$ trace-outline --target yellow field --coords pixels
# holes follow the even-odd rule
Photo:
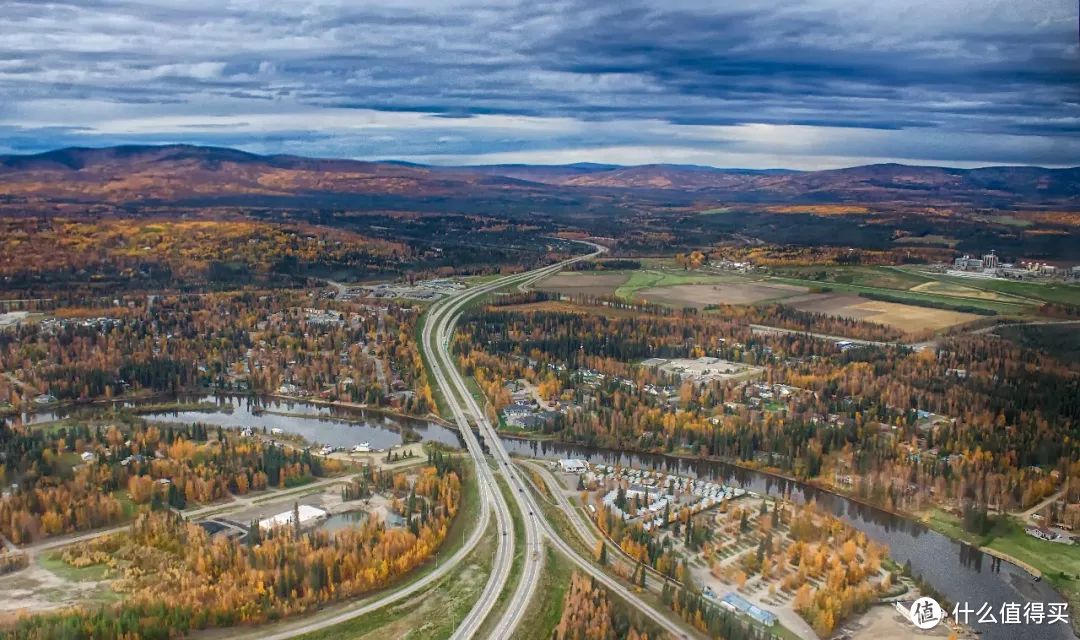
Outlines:
[[[905,332],[912,333],[929,330],[935,331],[970,322],[981,317],[975,314],[865,299],[854,295],[838,294],[823,294],[812,296],[806,296],[803,300],[791,305],[798,309],[877,323],[893,327]]]

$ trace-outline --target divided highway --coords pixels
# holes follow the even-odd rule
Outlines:
[[[547,522],[499,439],[496,431],[468,389],[449,352],[449,341],[463,309],[468,303],[496,290],[516,285],[522,291],[531,283],[556,272],[574,262],[594,257],[606,251],[604,247],[589,243],[596,250],[592,253],[528,272],[500,278],[443,300],[432,307],[424,325],[421,348],[432,369],[435,380],[459,426],[469,452],[476,464],[482,495],[491,500],[501,530],[492,573],[481,597],[452,637],[456,640],[472,638],[491,613],[508,579],[514,556],[514,530],[505,499],[499,489],[479,443],[468,424],[470,417],[488,446],[524,520],[526,549],[520,579],[506,608],[490,632],[492,638],[510,638],[519,623],[536,589],[542,568],[541,542],[545,539],[582,570],[629,603],[675,637],[685,637],[684,628],[639,598],[634,592],[596,567],[560,538]]]
[[[599,254],[607,250],[596,245],[596,252],[526,273],[504,277],[444,299],[432,307],[425,321],[421,338],[421,348],[430,365],[435,383],[440,390],[460,430],[468,451],[474,459],[482,499],[494,510],[500,534],[494,554],[492,572],[478,601],[456,630],[451,639],[460,640],[474,637],[493,609],[508,580],[513,563],[515,540],[513,520],[506,502],[485,457],[483,450],[466,417],[465,407],[483,417],[447,350],[450,336],[464,306],[476,299],[503,287],[526,284],[556,272],[567,264]],[[507,613],[493,631],[493,637],[509,637],[533,592],[539,576],[539,531],[526,519],[525,537],[526,541],[522,577],[506,609]]]

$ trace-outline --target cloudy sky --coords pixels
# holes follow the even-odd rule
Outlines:
[[[658,0],[651,2],[592,0],[374,0],[83,0],[62,2],[0,2],[0,152],[35,152],[62,146],[181,142],[233,146],[256,152],[452,163],[533,162],[691,163],[730,167],[826,168],[885,161],[962,166],[997,164],[1080,165],[1080,61],[1077,0]]]

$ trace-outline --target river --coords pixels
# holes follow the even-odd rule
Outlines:
[[[987,602],[998,619],[1004,603],[1064,602],[1064,598],[1045,581],[1035,582],[1027,572],[1005,561],[994,571],[992,557],[969,545],[951,539],[915,521],[804,484],[720,462],[691,460],[660,455],[636,454],[559,443],[502,438],[509,453],[544,459],[575,458],[596,462],[661,470],[682,475],[706,478],[764,494],[805,502],[812,500],[888,548],[890,557],[901,565],[910,560],[913,571],[951,602],[967,603],[975,611]],[[400,427],[408,426],[426,440],[457,447],[462,446],[458,432],[434,422],[365,411],[270,398],[198,395],[178,397],[179,402],[216,403],[221,411],[186,411],[145,414],[144,419],[165,423],[204,423],[228,427],[249,427],[257,430],[278,428],[317,443],[350,448],[363,441],[379,449],[401,444]],[[972,626],[990,640],[1069,640],[1077,638],[1068,625],[1009,625],[976,623],[972,616]],[[64,416],[64,411],[28,415],[23,418],[29,424],[51,421]]]
[[[768,495],[783,497],[800,502],[813,500],[874,540],[888,547],[890,557],[901,565],[910,560],[913,571],[952,603],[965,603],[977,612],[985,602],[991,606],[995,617],[1000,621],[1002,605],[1008,603],[1044,602],[1066,602],[1045,580],[1037,582],[1024,570],[1003,560],[994,571],[991,556],[972,546],[956,541],[917,522],[808,485],[720,462],[691,460],[660,455],[636,454],[550,442],[503,438],[503,444],[509,452],[524,456],[548,459],[573,458],[608,464],[618,464],[704,478]],[[1076,638],[1069,625],[1001,624],[978,624],[971,615],[972,626],[989,640],[1063,640]]]
[[[195,422],[231,428],[251,428],[258,431],[277,429],[300,436],[312,443],[349,448],[366,441],[374,449],[384,449],[402,444],[401,428],[406,427],[417,433],[425,441],[432,441],[455,447],[461,446],[457,432],[435,422],[359,409],[338,407],[274,398],[257,398],[229,395],[182,395],[172,400],[182,403],[209,403],[218,405],[221,409],[217,411],[167,411],[139,415],[144,419],[160,423],[190,424]],[[24,424],[36,424],[49,422],[74,414],[97,410],[104,411],[103,407],[90,408],[84,405],[65,410],[29,414],[22,417]],[[141,403],[117,401],[118,406],[131,407]],[[154,399],[146,403],[161,403],[163,399]]]

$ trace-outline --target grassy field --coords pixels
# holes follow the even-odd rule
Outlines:
[[[627,281],[631,272],[618,270],[606,271],[569,272],[565,271],[559,272],[540,281],[534,288],[546,291],[553,291],[567,296],[586,295],[604,296],[613,294],[615,290]]]
[[[1032,226],[1034,224],[1032,221],[1023,219],[1008,215],[996,215],[986,218],[990,222],[1010,226],[1024,228]]]
[[[944,282],[935,280],[924,283],[910,289],[912,291],[962,298],[970,298],[986,300],[1002,300],[1020,303],[1030,302],[1026,300],[991,291],[984,290],[950,282]]]
[[[75,567],[63,561],[60,551],[41,555],[37,560],[40,566],[62,578],[73,582],[92,581],[99,581],[108,577],[109,569],[105,564],[100,564],[83,567]]]
[[[1006,295],[1036,303],[1047,302],[1062,304],[1080,305],[1080,284],[1060,282],[1045,283],[1005,280],[962,278],[941,275],[936,278],[942,282],[957,284],[977,289]]]
[[[792,285],[814,291],[824,287],[839,293],[874,293],[888,295],[911,304],[927,303],[976,307],[1003,315],[1028,316],[1043,302],[1057,302],[1080,304],[1080,286],[1061,284],[1051,285],[1006,281],[983,281],[952,278],[939,274],[926,273],[910,267],[821,265],[778,269],[775,275],[760,277],[683,271],[675,268],[656,267],[631,272],[627,280],[615,289],[615,296],[632,300],[646,290],[681,287],[688,285],[730,285],[735,288],[739,285]],[[784,298],[797,293],[783,291],[762,300],[731,301],[736,304],[776,301],[783,302]]]
[[[929,234],[924,236],[908,236],[895,239],[894,242],[898,244],[941,246],[953,248],[960,242],[957,238],[936,234]]]
[[[120,504],[121,508],[125,520],[133,518],[137,509],[126,490],[117,490],[112,495]]]
[[[1068,545],[1040,540],[1026,533],[1021,523],[1011,517],[999,517],[986,535],[981,536],[970,533],[963,529],[958,517],[934,508],[923,515],[923,521],[933,529],[952,538],[1011,557],[1037,570],[1069,600],[1071,611],[1080,605],[1080,544]]]
[[[545,550],[546,558],[537,593],[538,597],[532,601],[514,637],[526,640],[549,640],[554,629],[560,620],[563,612],[565,595],[568,589],[572,570],[570,562],[546,545]]]
[[[1041,572],[1044,578],[1052,584],[1068,601],[1070,610],[1075,611],[1080,605],[1080,544],[1067,545],[1040,540],[1026,534],[1021,524],[1012,518],[1006,518],[995,525],[984,546],[1028,564]],[[1074,630],[1077,623],[1074,617]]]
[[[682,270],[663,261],[644,261],[644,269],[627,272],[603,272],[604,282],[597,281],[594,287],[585,287],[589,279],[578,275],[558,276],[582,284],[574,291],[597,294],[612,292],[619,298],[630,300],[644,296],[653,302],[675,306],[700,306],[707,303],[746,304],[780,302],[805,290],[816,291],[824,287],[835,293],[886,295],[898,302],[916,306],[941,305],[951,309],[971,307],[1005,316],[1024,317],[1035,315],[1039,306],[1047,302],[1080,305],[1080,284],[1047,283],[959,278],[929,272],[919,266],[849,266],[825,265],[779,268],[770,276],[747,276]],[[770,286],[779,289],[770,293],[753,291],[753,287],[766,288]],[[619,278],[626,278],[621,284],[615,285]]]
[[[616,289],[615,296],[630,300],[638,291],[651,288],[689,284],[716,284],[729,281],[723,277],[697,273],[662,270],[643,270],[632,272],[628,280]]]
[[[1027,534],[1019,523],[1010,517],[995,525],[984,546],[1018,559],[1040,570],[1047,579],[1060,588],[1080,593],[1080,545],[1068,545],[1040,540]]]
[[[924,278],[926,282],[938,282],[992,294],[998,294],[1002,299],[1033,303],[1051,302],[1055,303],[1080,305],[1080,284],[1060,281],[1048,281],[1044,282],[996,279],[963,278],[940,273],[929,273],[919,266],[905,266],[901,267],[880,267],[899,273],[907,274],[911,276]]]
[[[923,266],[812,266],[779,269],[773,279],[785,282],[797,282],[806,286],[829,286],[836,290],[861,291],[879,289],[886,293],[906,292],[918,300],[920,295],[928,295],[935,299],[958,299],[965,303],[977,300],[977,305],[1003,312],[1015,311],[1045,302],[1080,305],[1080,284],[1057,282],[1044,283],[1007,280],[964,278],[927,272]]]
[[[964,541],[974,545],[981,546],[982,540],[981,538],[964,530],[961,525],[959,518],[938,508],[934,508],[922,514],[922,521],[931,528],[951,538]]]
[[[935,303],[949,305],[965,305],[987,310],[1006,315],[1024,315],[1034,311],[1035,303],[1008,302],[999,300],[987,300],[940,295],[887,287],[809,280],[787,277],[773,276],[770,280],[810,287],[828,286],[833,292],[862,293],[879,293],[914,304],[922,303]]]
[[[776,276],[815,281],[819,286],[830,283],[845,284],[879,288],[905,290],[931,280],[923,275],[889,267],[818,265],[815,266],[778,268],[774,272]]]
[[[215,412],[232,413],[233,409],[231,405],[219,405],[213,402],[177,402],[166,402],[139,404],[132,407],[126,407],[121,409],[135,415],[172,412],[199,412],[210,413]]]

